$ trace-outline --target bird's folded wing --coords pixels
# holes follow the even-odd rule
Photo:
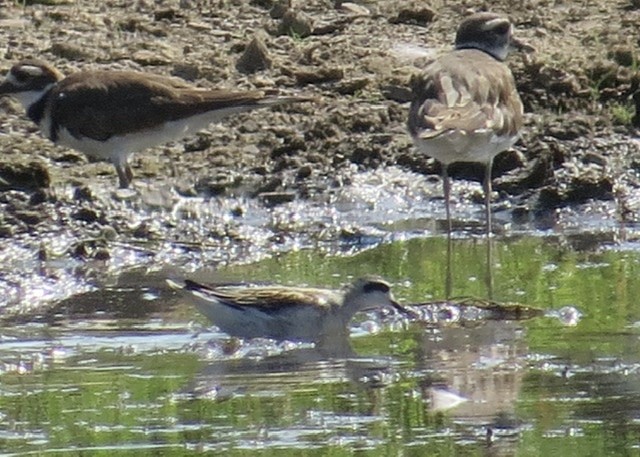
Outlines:
[[[491,130],[498,135],[514,135],[522,125],[522,105],[512,76],[508,68],[502,65],[483,65],[483,60],[491,58],[477,51],[466,51],[453,54],[437,61],[412,79],[414,97],[410,108],[409,129],[412,135],[425,139],[432,138],[453,130],[463,133],[472,133],[484,130]],[[478,68],[469,67],[469,55],[473,52],[479,60]]]
[[[128,132],[152,129],[167,121],[177,120],[209,111],[247,105],[258,107],[265,95],[260,91],[234,92],[223,90],[206,90],[184,87],[170,78],[156,77],[140,79],[141,74],[130,72],[107,73],[103,72],[80,73],[84,78],[76,78],[72,75],[61,82],[52,92],[48,102],[57,125],[63,125],[76,139],[85,137],[101,141]]]
[[[258,309],[267,313],[282,310],[292,306],[308,305],[324,307],[330,306],[332,302],[329,291],[318,289],[299,289],[284,287],[233,287],[217,286],[211,287],[189,280],[185,280],[185,289],[200,293],[203,298],[216,301],[222,304],[239,309],[248,308]]]

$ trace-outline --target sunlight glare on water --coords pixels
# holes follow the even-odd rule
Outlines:
[[[446,455],[483,454],[488,447],[508,455],[581,455],[595,448],[600,455],[611,449],[633,449],[633,434],[640,432],[636,412],[640,403],[640,311],[634,298],[640,296],[640,255],[635,250],[560,250],[554,239],[526,238],[496,240],[493,300],[542,308],[536,317],[505,318],[479,308],[460,308],[444,299],[446,275],[452,275],[453,295],[487,298],[484,264],[485,240],[455,239],[450,272],[445,266],[446,239],[416,238],[338,256],[327,256],[308,249],[202,274],[214,281],[277,280],[282,283],[337,287],[363,274],[376,273],[394,283],[395,296],[406,305],[417,302],[420,319],[409,322],[391,312],[363,312],[350,324],[350,337],[322,345],[231,338],[211,327],[180,295],[168,289],[163,272],[140,269],[110,288],[86,292],[52,310],[51,321],[40,323],[8,323],[0,331],[0,444],[5,453],[20,455],[42,452],[181,453],[195,450],[237,455],[260,451],[262,455],[295,455],[303,449],[323,454],[341,451],[373,456],[411,452]],[[626,431],[612,439],[612,431]]]

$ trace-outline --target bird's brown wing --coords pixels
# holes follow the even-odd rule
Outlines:
[[[199,90],[179,83],[172,79],[132,72],[80,72],[65,78],[52,92],[49,100],[55,125],[51,126],[51,137],[55,141],[58,127],[63,124],[75,138],[86,137],[101,141],[128,132],[151,129],[166,121],[177,120],[212,110],[244,106],[248,109],[260,106],[260,101],[264,99],[264,94],[259,91],[233,92],[222,90]]]
[[[490,56],[478,50],[460,50],[444,56],[434,62],[412,80],[413,95],[408,126],[411,134],[416,137],[425,138],[435,137],[447,131],[456,130],[469,133],[481,130],[493,130],[498,136],[511,136],[517,134],[522,125],[522,104],[516,88],[513,76],[507,66],[498,62]]]
[[[337,299],[333,291],[324,289],[302,288],[296,288],[277,286],[243,287],[209,286],[186,280],[184,285],[187,290],[196,291],[211,299],[239,309],[246,308],[255,308],[267,313],[280,311],[289,307],[305,304],[327,309],[336,305]]]

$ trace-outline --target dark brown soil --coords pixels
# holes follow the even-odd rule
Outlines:
[[[321,199],[358,171],[394,165],[424,174],[438,174],[438,164],[416,152],[405,130],[409,78],[426,57],[412,52],[417,46],[434,55],[451,47],[456,27],[465,14],[485,9],[507,14],[517,27],[516,35],[536,48],[534,53],[509,57],[527,112],[526,131],[514,150],[497,158],[494,175],[498,201],[509,201],[518,218],[533,218],[556,209],[592,201],[614,201],[616,214],[603,214],[626,222],[638,220],[637,188],[640,153],[635,130],[640,81],[638,45],[640,5],[630,0],[600,2],[535,0],[526,2],[369,1],[350,3],[335,0],[295,2],[267,0],[77,1],[0,1],[0,35],[4,53],[0,66],[6,71],[18,59],[33,57],[49,60],[66,73],[89,68],[131,69],[181,77],[200,87],[255,88],[316,97],[316,102],[237,116],[185,141],[137,154],[133,163],[137,186],[174,187],[181,196],[245,195],[271,207],[288,201]],[[9,242],[23,235],[38,236],[65,228],[79,240],[66,255],[108,259],[110,242],[103,232],[129,239],[144,239],[158,233],[147,223],[131,223],[131,211],[149,211],[131,203],[125,210],[111,194],[118,182],[111,164],[89,162],[78,152],[60,148],[41,138],[14,100],[0,100],[0,148],[3,158],[0,168],[0,236]],[[479,181],[483,170],[462,164],[452,174]],[[212,229],[216,236],[234,239],[226,227]]]

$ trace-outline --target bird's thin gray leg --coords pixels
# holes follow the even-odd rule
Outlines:
[[[453,274],[452,267],[453,269],[452,260],[452,248],[453,250],[452,242],[453,244],[452,237],[450,230],[447,235],[447,252],[446,267],[445,290],[445,298],[450,299],[452,295],[453,279]]]
[[[448,173],[448,166],[442,163],[442,171],[443,189],[447,223],[447,259],[445,285],[445,298],[450,299],[452,292],[452,279],[453,275],[452,268],[452,225],[450,207],[450,179]]]
[[[483,186],[485,194],[485,206],[486,228],[486,240],[487,244],[486,261],[486,282],[487,292],[489,300],[493,300],[493,245],[492,226],[491,203],[492,182],[491,177],[492,161],[489,161],[486,166]]]
[[[486,240],[487,244],[486,259],[486,275],[485,279],[487,291],[487,296],[489,300],[493,300],[494,281],[493,272],[493,237],[487,237]]]
[[[447,223],[447,232],[450,237],[452,230],[452,225],[450,209],[450,179],[448,173],[448,165],[442,163],[442,170],[443,190],[445,203],[445,207]]]
[[[125,172],[127,179],[127,187],[130,185],[133,180],[133,173],[131,168],[129,164],[127,163],[125,166]]]
[[[486,234],[488,238],[492,236],[492,226],[491,203],[492,181],[491,177],[492,165],[491,159],[486,165],[485,174],[483,184],[483,188],[485,195],[485,210],[486,230]]]
[[[122,189],[127,189],[132,181],[133,179],[133,174],[131,169],[129,165],[126,161],[123,162],[115,160],[114,159],[113,163],[118,175],[119,181],[119,187]]]

